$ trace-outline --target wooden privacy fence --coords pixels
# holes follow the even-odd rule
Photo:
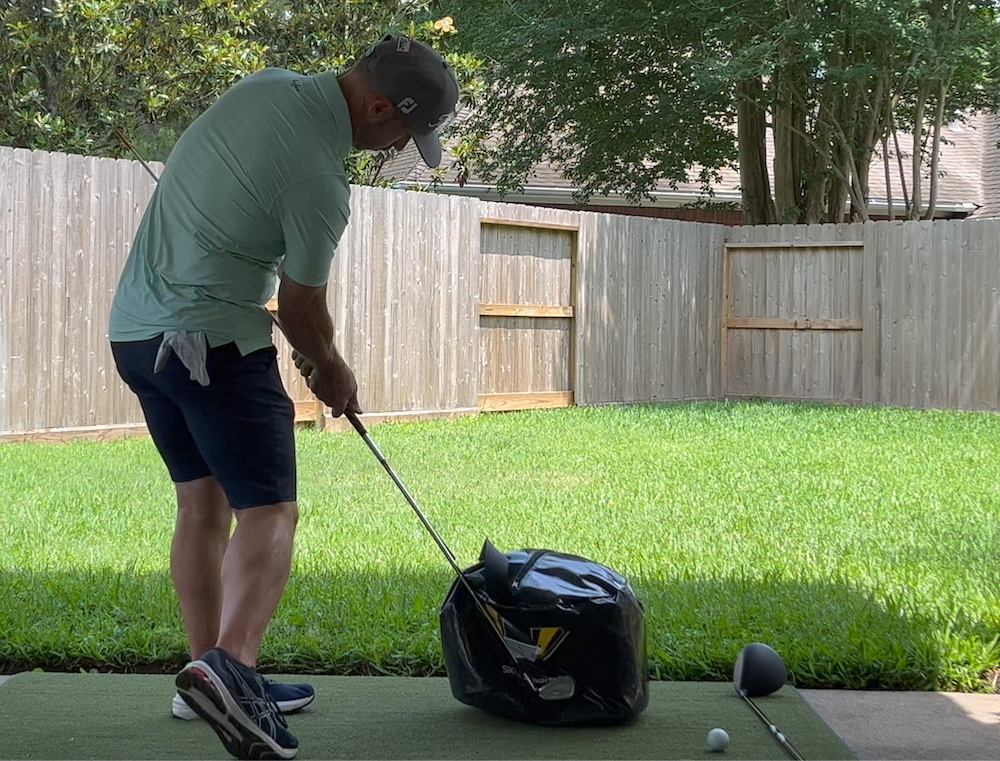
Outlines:
[[[1000,220],[805,226],[737,227],[499,204],[426,193],[354,188],[350,223],[333,264],[328,299],[340,348],[359,378],[361,403],[370,420],[459,415],[494,409],[752,397],[820,399],[926,408],[1000,410]],[[117,377],[106,339],[109,306],[136,227],[154,188],[138,163],[0,148],[0,440],[110,438],[144,431],[141,409]],[[318,418],[318,407],[290,361],[290,348],[276,335],[282,374],[302,418]]]

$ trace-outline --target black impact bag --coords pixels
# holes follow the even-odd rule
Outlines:
[[[448,678],[455,699],[486,712],[526,722],[547,725],[609,724],[627,721],[642,712],[648,704],[648,672],[646,656],[644,610],[628,582],[613,570],[585,558],[543,550],[524,549],[503,554],[486,541],[478,564],[465,570],[465,577],[490,614],[495,614],[507,642],[535,684],[568,675],[576,685],[569,699],[545,700],[532,690],[463,584],[456,578],[440,611],[440,628]]]

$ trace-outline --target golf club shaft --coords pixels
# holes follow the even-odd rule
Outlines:
[[[459,567],[455,556],[437,533],[402,482],[391,467],[382,453],[370,437],[366,429],[354,412],[346,410],[345,415],[360,435],[366,444],[392,479],[444,554],[453,568],[460,577],[465,578]]]
[[[137,150],[125,136],[121,130],[116,126],[111,128],[115,134],[125,147],[133,153],[143,167],[158,184],[159,179],[157,176],[143,159]]]
[[[434,529],[405,486],[389,464],[387,460],[369,435],[365,427],[354,412],[347,410],[344,414],[386,471],[440,548],[480,613],[485,619],[508,655],[532,690],[537,692],[538,688],[524,670],[519,659],[513,652],[497,622],[489,612],[471,586],[458,564],[454,555]]]
[[[792,756],[797,761],[805,761],[804,758],[795,747],[778,729],[759,708],[747,695],[745,691],[741,690],[740,695],[750,706],[776,739]]]

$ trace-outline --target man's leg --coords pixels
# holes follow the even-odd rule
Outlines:
[[[216,477],[211,476],[176,484],[178,510],[171,552],[171,573],[186,628],[192,661],[198,659],[218,642],[223,606],[223,585],[222,578],[223,562],[229,543],[233,515],[227,497]]]
[[[224,589],[218,646],[244,665],[255,667],[261,640],[279,603],[290,575],[294,537],[299,514],[296,502],[283,502],[278,504],[236,510],[237,524],[222,566],[222,585]]]
[[[202,387],[175,356],[170,356],[163,370],[154,374],[144,362],[145,382],[170,403],[171,420],[146,421],[177,486],[179,512],[172,553],[172,569],[194,657],[174,679],[179,699],[172,706],[173,715],[188,718],[177,711],[178,701],[206,721],[232,755],[249,760],[264,757],[293,758],[299,746],[280,711],[302,707],[314,698],[312,687],[268,682],[254,669],[259,644],[282,595],[289,576],[296,521],[294,406],[283,389],[273,347],[242,356],[234,343],[209,349],[206,363],[210,384]],[[233,511],[238,511],[236,531],[229,537]],[[176,463],[200,460],[197,470]]]

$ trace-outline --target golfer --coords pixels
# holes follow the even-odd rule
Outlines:
[[[297,515],[294,407],[278,375],[271,320],[264,307],[277,288],[278,316],[310,388],[336,417],[348,410],[360,413],[355,375],[337,349],[325,297],[331,262],[349,218],[351,190],[344,165],[350,149],[403,149],[411,138],[430,167],[439,165],[442,151],[436,130],[455,109],[459,91],[453,70],[431,47],[405,37],[386,37],[345,73],[307,76],[271,67],[247,77],[228,91],[184,132],[172,152],[137,232],[114,298],[108,332],[118,372],[140,401],[150,433],[175,485],[178,509],[171,551],[171,571],[193,660],[178,674],[172,712],[182,718],[204,718],[234,757],[247,759],[296,756],[298,743],[282,714],[311,703],[315,693],[310,685],[285,685],[264,678],[256,669],[259,646],[289,580]]]

